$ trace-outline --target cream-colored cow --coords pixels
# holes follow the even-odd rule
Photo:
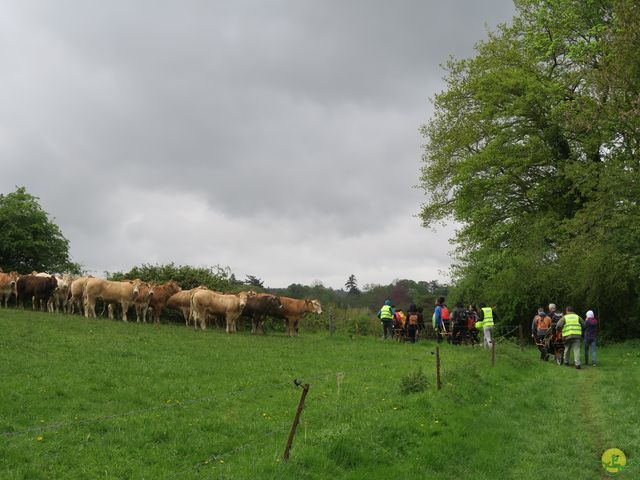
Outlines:
[[[75,307],[77,307],[79,313],[83,314],[84,309],[83,300],[83,291],[88,279],[95,278],[92,276],[83,276],[72,280],[70,287],[70,296],[68,302],[68,310],[70,314],[73,314],[75,310]]]
[[[241,292],[235,295],[231,294],[223,294],[204,289],[195,289],[191,296],[190,303],[191,313],[196,329],[199,321],[201,329],[205,330],[207,314],[219,315],[224,316],[226,323],[226,333],[232,333],[236,332],[236,320],[241,314],[246,304],[249,297],[256,294],[253,292]]]
[[[116,281],[112,281],[96,278],[88,279],[84,288],[83,299],[85,310],[85,316],[96,318],[95,306],[97,299],[101,299],[104,303],[116,303],[121,305],[123,321],[127,322],[127,312],[129,308],[133,303],[140,290],[141,280]]]

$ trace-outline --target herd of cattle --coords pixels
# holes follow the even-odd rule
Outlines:
[[[27,275],[20,275],[16,272],[5,273],[0,270],[0,303],[6,308],[11,298],[15,298],[16,305],[23,309],[26,301],[31,301],[34,309],[56,312],[80,313],[88,317],[96,318],[96,303],[100,299],[110,319],[119,317],[126,322],[129,309],[135,308],[137,322],[147,322],[147,314],[156,323],[160,323],[160,314],[164,308],[173,308],[181,311],[186,324],[205,329],[209,320],[222,320],[226,325],[226,333],[237,331],[237,319],[242,316],[252,320],[252,333],[264,332],[263,323],[267,316],[283,319],[287,321],[287,332],[290,337],[297,333],[300,320],[307,313],[322,313],[320,302],[316,300],[303,300],[263,293],[248,291],[232,294],[216,292],[202,286],[189,290],[184,290],[173,280],[163,284],[154,284],[139,280],[112,281],[90,276],[73,277],[67,274],[55,275],[34,272]]]

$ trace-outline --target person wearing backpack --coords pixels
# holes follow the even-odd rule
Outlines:
[[[478,310],[476,304],[472,302],[469,306],[467,310],[467,328],[469,333],[469,337],[472,345],[478,342],[478,335],[479,331],[476,327],[476,322],[478,322],[479,318]]]
[[[440,297],[436,300],[436,304],[432,320],[433,322],[433,327],[436,334],[437,344],[442,342],[443,316],[443,307],[447,308],[444,304],[445,300],[445,297]],[[447,309],[446,311],[447,317],[449,316]]]
[[[539,344],[542,343],[547,333],[551,328],[552,321],[550,317],[545,312],[543,307],[540,307],[537,313],[534,317],[532,324],[532,336],[534,336],[534,340]],[[545,359],[545,354],[546,350],[540,347],[540,359],[543,360]]]
[[[584,334],[584,342],[585,364],[589,364],[589,350],[591,347],[592,355],[592,366],[596,367],[596,345],[598,330],[598,320],[596,319],[593,310],[588,310],[586,316]]]
[[[416,342],[416,335],[419,329],[419,315],[418,310],[413,303],[409,308],[407,314],[407,331],[409,340],[412,344]]]
[[[401,308],[395,308],[394,306],[395,310],[395,315],[394,330],[397,330],[402,339],[406,333],[406,326],[407,316]]]
[[[452,330],[451,314],[446,304],[443,302],[441,309],[442,329],[447,338],[447,342],[450,343],[452,342],[452,338],[451,334]]]
[[[548,315],[551,319],[552,328],[554,332],[557,325],[557,324],[562,317],[562,313],[558,312],[557,309],[556,304],[552,303],[548,305],[549,313]]]

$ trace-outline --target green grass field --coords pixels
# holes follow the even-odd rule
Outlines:
[[[490,353],[479,348],[441,346],[444,389],[436,392],[432,341],[414,345],[383,342],[375,338],[305,333],[303,324],[300,337],[291,339],[279,333],[257,338],[243,333],[231,337],[219,331],[194,331],[178,325],[149,325],[0,309],[0,399],[0,479],[89,479],[252,478],[265,479],[335,478],[506,479],[607,478],[599,462],[604,449],[616,447],[624,451],[631,464],[617,478],[640,478],[640,465],[635,463],[640,453],[640,415],[638,411],[640,348],[638,343],[610,345],[598,350],[599,367],[577,370],[540,362],[533,346],[522,352],[507,339],[498,344],[496,368],[491,368]],[[289,462],[281,459],[301,391],[291,381],[297,377],[311,386]],[[430,381],[426,391],[404,395],[400,389],[401,377],[421,367]]]

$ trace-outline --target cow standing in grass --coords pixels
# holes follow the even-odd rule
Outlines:
[[[14,271],[15,272],[5,273],[0,271],[0,305],[4,305],[7,309],[9,300],[12,295],[17,298],[17,281],[19,277],[18,273]]]
[[[57,286],[57,282],[56,278],[52,276],[47,276],[26,275],[20,277],[17,281],[16,286],[17,298],[17,302],[20,307],[24,309],[24,303],[26,299],[32,299],[33,303],[33,310],[37,308],[44,310],[46,304]]]
[[[71,277],[68,273],[63,275],[55,275],[57,282],[57,286],[47,304],[48,311],[51,313],[63,311],[62,312],[66,311],[71,281]]]
[[[118,303],[122,309],[122,317],[123,321],[127,322],[127,312],[129,308],[133,303],[140,290],[141,280],[117,281],[112,281],[96,278],[89,278],[84,286],[83,299],[86,317],[96,318],[95,305],[97,300],[100,299],[106,303]]]
[[[319,300],[308,300],[294,299],[289,297],[279,296],[283,308],[277,313],[272,316],[278,318],[284,318],[287,322],[287,332],[289,336],[297,336],[299,323],[302,317],[308,313],[322,314],[321,304]],[[258,326],[263,330],[263,325]]]
[[[252,323],[252,335],[259,331],[258,327],[261,326],[261,332],[264,333],[263,325],[265,318],[269,315],[276,316],[282,314],[283,306],[278,296],[265,293],[259,293],[254,296],[249,298],[243,312],[243,316],[251,319]]]
[[[162,309],[166,306],[169,299],[174,295],[181,291],[181,287],[175,281],[171,280],[171,281],[161,285],[156,285],[154,289],[154,294],[150,301],[150,305],[153,311],[154,323],[159,324],[160,322],[160,314]]]
[[[208,314],[224,316],[226,323],[226,333],[236,333],[236,323],[237,319],[241,314],[247,302],[247,299],[256,294],[253,292],[241,292],[236,295],[219,293],[203,289],[195,289],[191,296],[190,303],[191,313],[196,329],[199,321],[201,329],[206,329],[206,319]]]
[[[95,278],[91,276],[85,276],[74,279],[71,283],[69,291],[69,299],[67,304],[69,313],[73,314],[75,310],[75,307],[77,307],[79,313],[83,315],[83,291],[88,279]]]
[[[191,296],[194,291],[198,289],[202,289],[206,290],[208,288],[204,286],[200,286],[193,289],[187,290],[182,290],[174,294],[167,300],[166,305],[167,307],[171,307],[180,310],[182,313],[185,321],[185,325],[188,327],[190,323],[191,317],[191,311],[190,302]]]
[[[140,285],[139,290],[137,294],[134,299],[133,303],[136,314],[136,322],[140,323],[141,318],[143,323],[146,323],[147,315],[149,308],[151,300],[155,293],[155,285],[149,284],[143,281]]]

